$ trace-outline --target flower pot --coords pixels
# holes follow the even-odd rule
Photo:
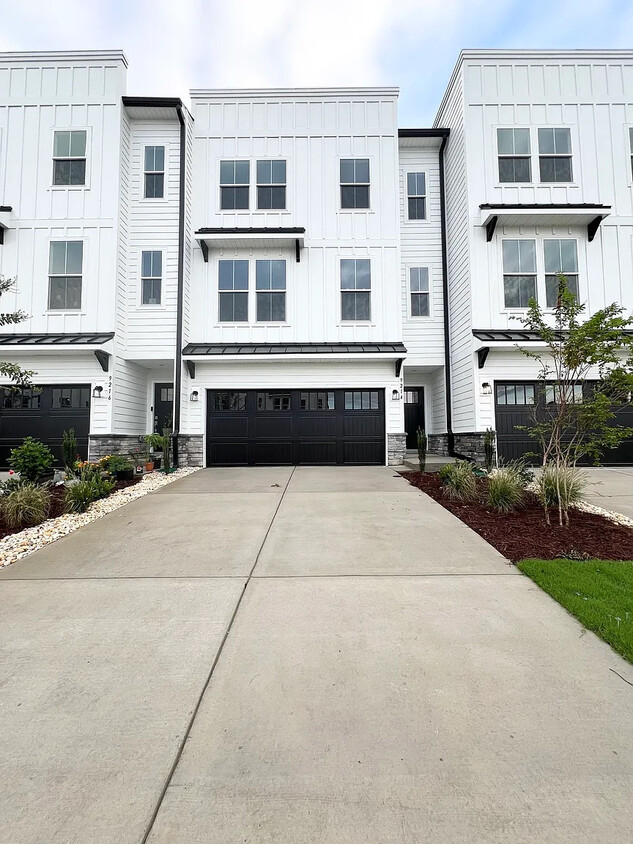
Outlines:
[[[154,470],[154,463],[148,460],[145,464],[145,470],[146,472],[150,472]]]
[[[118,481],[132,480],[134,476],[134,468],[130,467],[125,469],[117,470],[115,474]]]

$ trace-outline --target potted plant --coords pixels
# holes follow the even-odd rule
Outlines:
[[[121,455],[113,455],[109,458],[108,465],[108,471],[115,476],[117,480],[121,481],[128,480],[132,480],[134,475],[134,466],[128,459]]]
[[[161,458],[157,453],[162,453],[163,447],[163,437],[156,433],[151,433],[144,436],[144,441],[148,447],[146,467],[147,471],[151,471],[155,468],[160,468]],[[149,451],[151,448],[151,455]]]

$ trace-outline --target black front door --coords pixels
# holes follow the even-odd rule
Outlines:
[[[155,383],[154,406],[154,421],[153,428],[154,432],[162,434],[165,429],[172,430],[173,421],[173,383]]]
[[[425,425],[424,418],[424,391],[422,387],[405,388],[405,430],[407,435],[406,440],[406,446],[408,450],[413,450],[417,449],[417,431],[418,427],[424,429]]]

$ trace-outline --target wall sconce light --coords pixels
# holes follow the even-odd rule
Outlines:
[[[395,388],[392,392],[392,400],[394,401],[398,401],[400,398],[400,392],[396,389]]]
[[[190,401],[193,402],[197,402],[199,398],[199,394],[197,390],[195,390],[191,392],[190,397]]]
[[[492,393],[492,387],[490,383],[488,382],[483,382],[481,385],[481,394],[484,395],[491,395]]]
[[[102,398],[103,396],[103,387],[99,385],[98,385],[93,388],[92,395],[93,398]]]

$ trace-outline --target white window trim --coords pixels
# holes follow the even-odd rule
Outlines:
[[[285,214],[289,213],[289,204],[288,200],[289,196],[288,186],[289,182],[289,162],[287,158],[280,157],[263,157],[255,158],[251,163],[251,170],[254,164],[255,170],[254,184],[255,198],[255,207],[253,211],[260,214]],[[284,161],[286,166],[286,180],[283,184],[285,191],[285,208],[259,208],[258,201],[258,187],[267,187],[282,186],[282,183],[268,183],[260,185],[257,180],[257,166],[258,162],[279,161]]]
[[[402,171],[403,218],[404,224],[408,226],[426,226],[430,225],[430,207],[429,176],[428,165],[420,168],[413,169],[409,166]],[[408,173],[423,173],[425,177],[426,194],[424,195],[426,199],[426,216],[422,219],[413,219],[409,218],[408,209],[408,201],[409,197],[408,190]]]
[[[407,303],[407,318],[415,322],[422,321],[428,321],[434,319],[433,296],[434,285],[433,282],[433,268],[427,264],[417,262],[415,263],[409,263],[405,265],[405,276]],[[411,280],[410,275],[410,270],[419,268],[426,269],[428,273],[429,289],[428,293],[429,299],[429,314],[426,316],[414,316],[412,313],[412,301],[411,297],[412,293],[410,285]]]
[[[266,258],[254,258],[252,262],[253,266],[253,279],[254,277],[253,293],[254,293],[252,306],[255,319],[252,323],[255,326],[281,326],[288,325],[289,299],[288,294],[289,282],[289,266],[290,262],[285,258]],[[285,287],[283,291],[279,290],[257,290],[257,260],[264,261],[270,261],[277,260],[285,262]],[[285,320],[257,320],[257,292],[267,292],[271,293],[278,292],[285,292]],[[249,309],[251,305],[249,289]],[[251,270],[249,265],[249,280]]]
[[[554,125],[534,124],[529,125],[523,124],[505,124],[494,124],[490,127],[492,131],[491,148],[495,151],[494,168],[494,187],[502,189],[511,189],[532,188],[540,186],[551,188],[578,188],[577,172],[578,168],[574,150],[579,147],[577,138],[576,125],[558,123]],[[530,129],[530,150],[531,182],[499,182],[498,160],[499,156],[498,150],[497,129],[504,128]],[[540,182],[540,168],[538,144],[538,130],[547,128],[554,129],[559,128],[565,128],[570,130],[571,153],[572,163],[572,182]]]
[[[536,245],[536,287],[537,301],[542,311],[547,314],[553,313],[555,309],[546,307],[546,293],[544,251],[544,241],[549,240],[575,240],[578,265],[578,284],[579,298],[581,302],[587,302],[587,292],[585,288],[586,268],[584,260],[584,252],[581,248],[582,238],[576,235],[568,236],[547,234],[549,235],[526,235],[522,236],[506,235],[501,235],[498,239],[500,278],[500,312],[515,315],[523,315],[527,312],[527,308],[505,307],[504,286],[503,253],[502,240],[521,240],[534,241]]]
[[[532,186],[539,183],[535,182],[534,159],[534,139],[533,126],[524,124],[496,124],[492,126],[493,136],[492,147],[495,151],[494,172],[494,181],[495,187],[503,188],[518,188]],[[528,182],[501,182],[499,179],[499,166],[498,164],[500,156],[498,146],[498,129],[528,129],[530,140],[530,170],[531,180]],[[560,184],[568,184],[566,183],[557,183]]]
[[[86,271],[88,248],[88,243],[87,239],[84,235],[78,236],[66,234],[47,238],[46,265],[46,279],[44,315],[58,315],[85,316],[87,312],[86,303],[86,289],[84,282],[86,275]],[[50,258],[50,244],[56,242],[81,241],[83,245],[82,255],[81,290],[81,306],[77,309],[53,309],[49,308],[50,281],[51,276],[48,270]]]
[[[50,144],[49,169],[49,190],[54,191],[82,191],[89,190],[91,186],[91,167],[92,157],[90,153],[92,149],[92,127],[83,125],[74,125],[70,126],[55,126],[51,127]],[[85,173],[85,185],[56,185],[53,183],[54,169],[54,161],[56,157],[54,154],[54,143],[55,133],[62,131],[86,131],[86,147],[85,158],[86,162]]]
[[[372,260],[370,256],[339,256],[337,257],[338,267],[338,310],[339,318],[338,325],[342,327],[359,325],[364,326],[372,326],[376,324],[374,318],[374,303],[373,298],[374,286],[373,277]],[[342,289],[342,277],[341,260],[350,260],[355,261],[364,260],[368,260],[370,265],[370,288],[352,289]],[[369,292],[369,318],[365,320],[344,320],[342,316],[342,294],[345,292],[351,293],[356,292]]]
[[[552,125],[540,125],[536,127],[536,143],[537,171],[538,181],[534,184],[555,187],[564,187],[577,186],[576,173],[578,161],[574,161],[574,153],[575,143],[573,126],[557,123]],[[572,179],[569,182],[559,181],[550,182],[541,180],[540,171],[540,160],[541,156],[538,135],[539,129],[566,129],[569,131],[570,145],[570,154],[542,154],[546,158],[571,158]]]
[[[165,249],[149,247],[146,248],[142,247],[139,250],[139,257],[138,261],[139,271],[139,281],[138,306],[144,311],[149,310],[158,311],[162,311],[166,309],[165,298],[165,286],[166,254]],[[162,271],[161,280],[161,300],[160,304],[143,304],[143,288],[142,261],[143,252],[161,252],[161,260]]]
[[[260,258],[226,257],[220,254],[213,265],[209,264],[209,276],[210,280],[208,289],[211,293],[211,307],[213,327],[219,329],[228,327],[257,328],[291,328],[291,323],[289,316],[293,303],[293,268],[295,262],[286,257],[266,257]],[[256,276],[256,260],[286,260],[286,321],[257,321]],[[219,260],[246,260],[249,265],[248,312],[248,321],[231,322],[219,320]]]
[[[253,214],[253,188],[252,184],[253,170],[253,160],[249,157],[236,157],[222,156],[217,159],[217,206],[219,214]],[[249,163],[248,203],[248,208],[242,209],[222,209],[222,187],[237,187],[245,185],[223,185],[221,182],[221,161],[245,162]],[[231,260],[240,260],[238,259],[228,259]]]
[[[166,203],[168,200],[169,178],[169,168],[168,164],[170,151],[168,142],[161,139],[154,140],[143,140],[141,147],[141,162],[140,199],[143,203]],[[145,147],[155,147],[157,146],[164,146],[164,168],[163,197],[145,197]],[[146,171],[149,172],[161,172],[159,171]],[[161,250],[151,250],[155,252]]]
[[[337,158],[337,176],[338,204],[338,214],[375,213],[372,207],[372,203],[374,192],[372,188],[372,174],[374,171],[374,156],[367,154],[351,155],[339,155]],[[369,183],[342,183],[340,177],[340,166],[342,160],[368,160],[369,164]],[[344,208],[342,205],[342,193],[341,189],[343,185],[348,185],[351,184],[361,186],[367,184],[369,188],[369,205],[364,208]]]
[[[625,139],[625,144],[627,168],[627,182],[629,186],[633,186],[633,137],[630,135],[633,130],[633,123],[629,123],[624,125]]]

